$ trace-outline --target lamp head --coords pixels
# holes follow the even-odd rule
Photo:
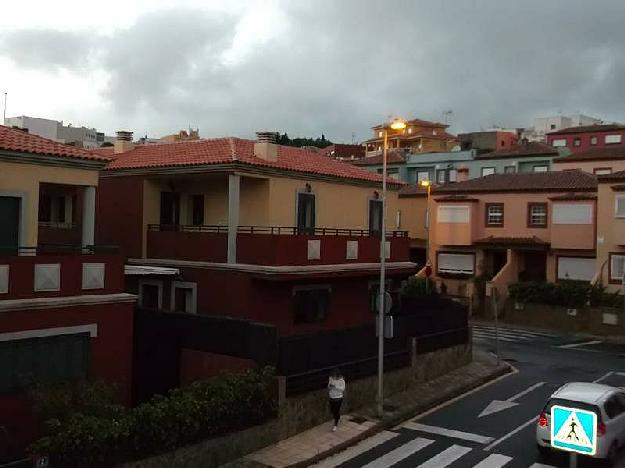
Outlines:
[[[421,180],[419,183],[419,185],[426,188],[430,186],[431,186],[431,181],[427,180]]]
[[[393,130],[402,130],[406,128],[406,124],[405,121],[399,119],[395,119],[391,122],[390,127]]]

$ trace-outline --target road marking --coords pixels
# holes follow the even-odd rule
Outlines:
[[[485,451],[489,451],[493,448],[509,438],[525,428],[531,424],[536,422],[538,419],[538,417],[534,417],[512,431],[500,438],[483,449]]]
[[[429,433],[459,439],[475,442],[482,444],[486,444],[493,441],[494,438],[466,432],[422,424],[414,422],[407,422],[402,427],[406,429]]]
[[[619,376],[625,376],[625,373],[623,372],[615,372],[613,373]]]
[[[506,337],[517,339],[528,341],[535,338],[537,337],[531,337],[525,336],[519,333],[508,332],[500,330],[497,332],[493,331],[489,331],[479,330],[474,333],[479,333],[493,335],[505,336]]]
[[[593,340],[589,341],[580,343],[575,343],[564,345],[557,346],[558,348],[565,349],[572,349],[574,348],[586,346],[598,344],[602,343],[602,341],[598,340]]]
[[[534,463],[528,468],[556,468],[552,465],[548,465],[540,463]]]
[[[417,438],[389,452],[364,466],[363,468],[386,468],[396,463],[397,463],[435,442],[432,440],[421,438]]]
[[[517,343],[519,341],[516,339],[514,339],[502,336],[499,336],[499,340],[501,341]],[[495,335],[490,336],[477,333],[474,333],[474,336],[478,337],[478,338],[495,339]]]
[[[501,330],[517,334],[519,334],[531,337],[554,337],[558,335],[555,335],[550,333],[529,331],[522,329],[516,329],[504,327],[499,327],[499,330]],[[476,325],[473,326],[474,329],[483,330],[494,331],[496,327],[483,327]]]
[[[478,416],[478,418],[499,412],[513,407],[519,405],[514,401],[521,397],[540,387],[546,383],[544,382],[539,382],[526,389],[514,395],[503,401],[501,400],[494,400],[490,403],[487,406]]]
[[[472,394],[482,390],[487,387],[494,384],[519,372],[515,367],[510,364],[507,364],[512,371],[487,382],[463,394],[453,398],[424,412],[417,415],[413,420],[417,420],[437,411],[458,401]],[[402,427],[400,424],[396,428]]]
[[[334,468],[382,444],[398,436],[398,433],[387,431],[383,431],[365,440],[360,443],[341,452],[323,461],[313,466],[320,468]]]
[[[512,458],[504,455],[498,454],[492,454],[472,468],[498,468],[502,467],[508,463]]]
[[[441,468],[445,467],[449,465],[472,450],[471,448],[461,446],[457,445],[452,445],[452,446],[443,451],[417,467],[420,468]]]
[[[594,383],[598,383],[612,375],[615,372],[611,371],[605,374],[597,379],[592,382]]]

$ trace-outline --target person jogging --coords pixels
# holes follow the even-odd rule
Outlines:
[[[332,428],[332,432],[336,431],[340,418],[340,412],[344,394],[346,386],[344,377],[342,375],[339,369],[334,369],[328,381],[329,401],[330,409],[334,419],[334,424]]]

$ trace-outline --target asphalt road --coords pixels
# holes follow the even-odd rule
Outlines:
[[[317,467],[368,468],[405,467],[444,468],[476,467],[481,468],[524,468],[569,467],[568,455],[541,459],[535,447],[535,427],[537,418],[551,393],[564,383],[575,381],[597,382],[625,387],[625,346],[569,336],[506,328],[500,330],[499,356],[515,367],[517,371],[402,424],[392,430],[385,431],[319,463]],[[474,330],[474,346],[489,351],[495,352],[495,330],[489,326],[475,325]],[[579,459],[578,467],[605,465],[600,463]],[[620,462],[618,466],[625,466],[625,462]]]

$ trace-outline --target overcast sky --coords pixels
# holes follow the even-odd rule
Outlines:
[[[8,92],[7,116],[26,115],[50,118],[97,128],[111,134],[118,129],[134,130],[136,136],[161,136],[189,126],[198,127],[202,137],[227,136],[253,137],[255,130],[279,130],[292,136],[325,136],[340,143],[369,138],[372,125],[390,116],[443,120],[443,111],[451,109],[451,131],[456,133],[494,126],[530,126],[533,117],[579,112],[609,120],[625,121],[625,0],[396,0],[392,2],[361,0],[215,0],[102,0],[98,2],[78,0],[32,0],[28,2],[3,2],[0,13],[0,92]]]

